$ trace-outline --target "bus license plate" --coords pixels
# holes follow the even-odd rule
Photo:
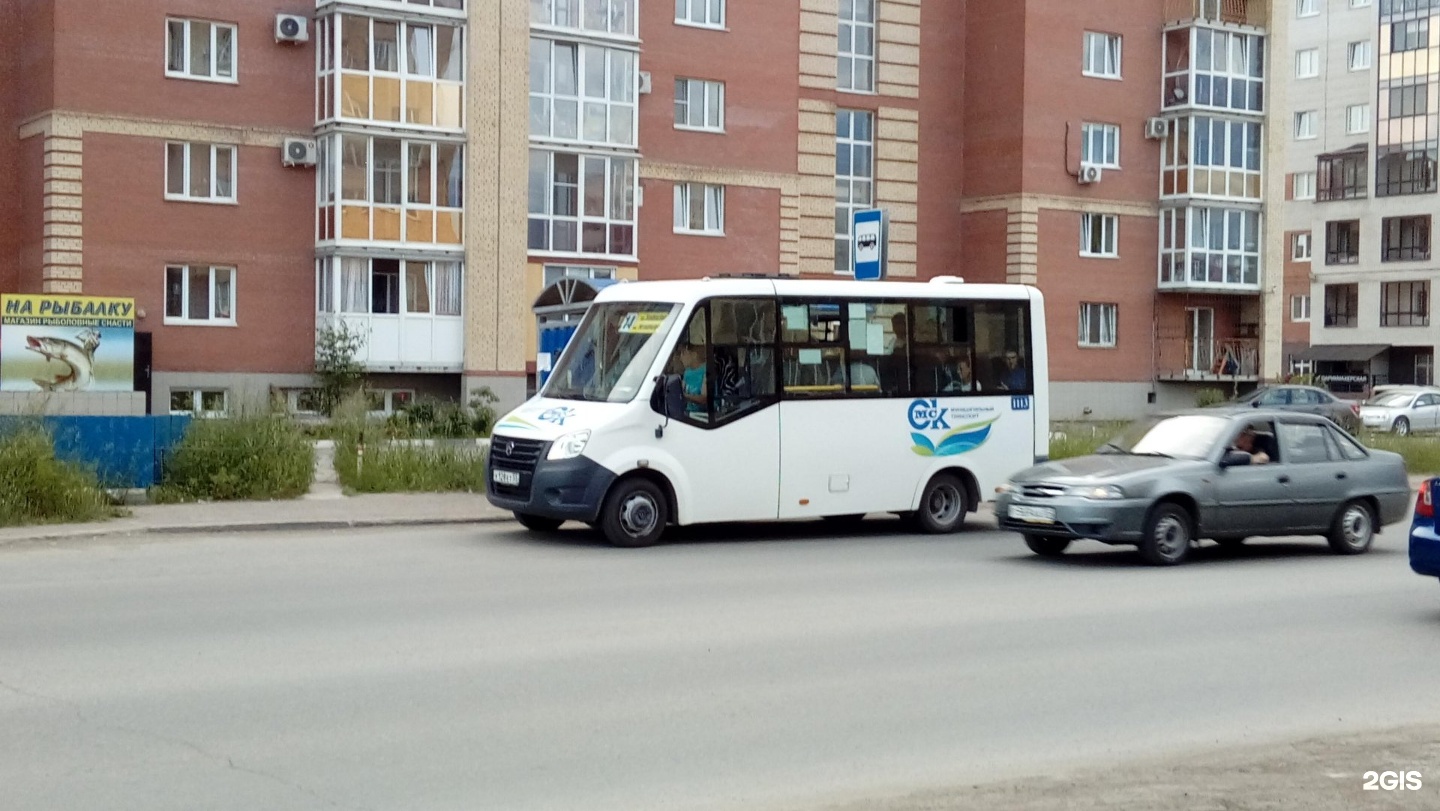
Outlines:
[[[1054,508],[1046,507],[1036,507],[1013,505],[1009,509],[1009,515],[1011,519],[1032,523],[1054,523],[1056,514]]]
[[[503,470],[492,470],[492,481],[500,485],[509,486],[520,486],[521,476],[519,472]]]

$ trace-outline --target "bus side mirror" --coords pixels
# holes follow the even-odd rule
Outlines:
[[[656,378],[656,383],[651,395],[651,409],[668,418],[676,418],[684,415],[685,409],[682,382],[678,375],[662,375]]]

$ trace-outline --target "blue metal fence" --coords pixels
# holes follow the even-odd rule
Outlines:
[[[39,420],[53,437],[58,458],[94,468],[102,485],[113,488],[148,488],[157,483],[163,459],[183,437],[192,416],[44,416]],[[35,418],[3,417],[0,421],[0,430],[14,430]]]

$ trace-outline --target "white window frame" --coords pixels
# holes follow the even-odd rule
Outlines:
[[[228,415],[229,395],[229,390],[221,388],[201,387],[192,388],[188,387],[170,389],[169,413],[176,415],[188,414],[200,418],[219,418]],[[219,394],[222,402],[222,407],[218,410],[203,408],[205,395]],[[174,404],[174,399],[177,394],[188,394],[191,399],[191,409],[175,409]]]
[[[1300,79],[1318,78],[1320,71],[1320,54],[1317,48],[1300,49],[1295,52],[1295,78]]]
[[[590,144],[613,147],[634,148],[638,146],[638,52],[632,49],[536,37],[531,37],[531,80],[548,86],[529,92],[531,110],[528,127],[531,138],[536,141],[570,144]],[[574,94],[560,93],[556,66],[573,55]],[[587,113],[596,106],[604,110],[604,138],[596,139],[587,134]],[[574,136],[565,134],[556,126],[559,118],[556,113],[561,106],[574,109]],[[590,72],[586,67],[593,58],[601,60],[603,71],[602,88],[590,88]],[[537,49],[544,49],[544,72],[537,76],[535,61]],[[538,104],[543,110],[544,126],[538,128],[534,109]],[[622,129],[617,133],[617,120]]]
[[[690,183],[675,183],[674,188],[674,215],[673,232],[679,234],[724,237],[724,202],[725,188],[722,184]],[[697,229],[692,226],[691,219],[695,212],[691,209],[697,201],[697,194],[703,226]]]
[[[1312,233],[1308,232],[1298,232],[1291,235],[1291,260],[1298,262],[1312,262],[1313,248],[1313,242]]]
[[[543,220],[547,229],[547,247],[528,247],[530,253],[539,255],[613,257],[635,257],[638,253],[638,207],[639,185],[638,161],[634,156],[601,154],[537,148],[530,149],[530,169],[532,183],[537,169],[544,171],[544,198],[536,211],[536,201],[527,194],[529,201],[528,224]],[[555,215],[554,208],[557,188],[556,184],[555,163],[559,157],[576,157],[576,181],[573,187],[575,214]],[[586,163],[591,160],[604,161],[603,217],[586,213],[585,207],[588,197]],[[606,249],[602,252],[584,251],[584,226],[603,225],[606,236]],[[554,226],[556,222],[574,223],[575,249],[554,247]],[[614,226],[630,227],[630,253],[610,253],[610,234]],[[617,168],[623,176],[628,168],[629,185],[623,189],[615,186]],[[629,218],[615,212],[617,202],[629,210]],[[543,161],[543,165],[537,166],[537,161]]]
[[[1290,297],[1290,320],[1294,323],[1308,323],[1311,319],[1311,298],[1309,294],[1295,294]]]
[[[236,305],[238,297],[236,287],[237,276],[235,267],[219,265],[196,265],[176,263],[166,265],[162,290],[162,299],[164,310],[163,323],[167,325],[208,326],[232,327],[237,325]],[[211,315],[205,318],[193,318],[189,311],[192,270],[208,270],[209,285],[207,311]],[[182,279],[181,302],[181,315],[171,315],[169,307],[169,277],[172,270],[180,270]],[[228,291],[229,298],[228,317],[216,317],[217,307],[217,280],[222,279],[227,274],[229,278]]]
[[[1319,15],[1319,0],[1296,0],[1296,14],[1297,18],[1305,18]]]
[[[233,145],[190,142],[166,141],[165,146],[165,176],[164,199],[172,201],[196,202],[222,204],[235,204],[238,199],[238,148]],[[208,188],[210,196],[195,196],[190,194],[192,163],[191,152],[197,148],[210,149]],[[183,167],[180,181],[184,191],[180,193],[170,192],[171,176],[170,155],[175,148],[181,149]],[[228,196],[216,193],[219,186],[218,157],[221,152],[228,152],[230,171]]]
[[[836,240],[835,274],[853,275],[854,269],[853,251],[850,245],[853,236],[850,231],[855,210],[873,208],[875,201],[875,176],[876,114],[870,111],[842,109],[837,111],[836,136],[837,159],[836,164]],[[839,172],[839,154],[843,148],[850,157],[850,172],[844,175]],[[862,173],[856,171],[855,153],[863,149],[868,156]],[[855,138],[856,122],[862,120],[867,122],[868,139]],[[844,267],[840,267],[838,249],[843,240],[849,260]],[[847,129],[842,133],[841,118],[849,122]],[[857,188],[868,189],[868,194],[857,194]],[[840,191],[843,186],[847,199],[842,201]]]
[[[1346,110],[1346,134],[1361,134],[1370,132],[1370,107],[1369,103],[1354,105],[1347,105]]]
[[[616,280],[617,267],[613,266],[598,266],[555,264],[545,264],[542,270],[542,283],[546,288],[565,278],[588,280]]]
[[[381,403],[381,408],[377,410],[367,410],[369,416],[383,416],[396,413],[401,407],[416,401],[416,391],[412,389],[367,389],[365,393],[369,396],[378,396]],[[397,404],[397,394],[401,401]]]
[[[1318,137],[1317,127],[1318,113],[1312,109],[1304,111],[1297,111],[1294,115],[1294,127],[1293,132],[1294,140],[1312,140]]]
[[[1350,8],[1362,8],[1371,6],[1371,0],[1349,0],[1349,4]]]
[[[841,0],[838,12],[837,51],[837,90],[858,93],[874,93],[876,88],[878,63],[876,57],[878,0]],[[866,76],[868,81],[863,82],[856,79],[859,66],[867,66]],[[848,4],[850,13],[845,15]],[[844,78],[848,72],[849,82]]]
[[[1083,37],[1082,76],[1118,80],[1122,79],[1123,53],[1123,40],[1120,35],[1089,31],[1084,31]]]
[[[1109,214],[1085,212],[1081,214],[1079,256],[1090,258],[1118,258],[1118,215]],[[1093,250],[1097,225],[1099,230],[1100,251]]]
[[[1368,39],[1349,43],[1347,47],[1347,59],[1348,69],[1353,72],[1363,71],[1371,69],[1373,58],[1373,47]],[[1357,60],[1357,56],[1362,58]]]
[[[674,128],[680,130],[721,133],[725,132],[725,86],[723,82],[718,81],[681,77],[676,77],[675,116]],[[697,90],[700,101],[699,109],[701,124],[689,123],[697,106],[694,101],[697,97]],[[681,101],[681,90],[684,86],[684,102]],[[715,119],[711,120],[711,113],[715,113]]]
[[[1081,132],[1081,162],[1115,170],[1121,169],[1120,148],[1120,126],[1113,124],[1091,123],[1082,123]],[[1094,153],[1097,147],[1102,151],[1098,161]]]
[[[1313,361],[1306,359],[1299,359],[1292,356],[1289,360],[1289,374],[1300,376],[1308,376],[1313,375]]]
[[[638,25],[637,12],[637,0],[588,0],[583,4],[577,0],[569,0],[569,2],[542,3],[531,3],[531,25],[536,26],[592,32],[600,35],[633,38],[637,36]]]
[[[238,84],[238,29],[235,24],[217,22],[208,20],[170,17],[166,19],[166,30],[165,77],[172,78],[229,84]],[[193,33],[196,25],[204,25],[209,27],[210,43],[209,75],[191,73]],[[222,31],[229,31],[229,57],[228,74],[220,74],[220,43]],[[171,63],[171,57],[174,53],[174,39],[176,23],[183,27],[183,40],[179,54],[183,68],[176,70]]]
[[[1317,173],[1312,170],[1294,173],[1292,184],[1292,196],[1294,200],[1314,200],[1316,196],[1316,185]]]
[[[1086,348],[1115,348],[1117,344],[1118,328],[1118,303],[1080,302],[1079,315],[1078,346]]]
[[[373,285],[375,274],[375,259],[351,256],[329,256],[317,260],[317,311],[321,313],[337,313],[346,317],[368,317],[418,319],[459,319],[465,314],[464,291],[464,263],[460,261],[400,258],[396,267],[398,307],[396,312],[374,312]],[[423,265],[426,290],[426,307],[424,311],[410,310],[409,265]]]
[[[726,29],[726,0],[676,0],[675,25],[721,30]],[[696,19],[698,10],[700,19]]]

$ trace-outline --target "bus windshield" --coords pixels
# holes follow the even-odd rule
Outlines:
[[[563,353],[541,393],[547,398],[623,403],[633,400],[643,384],[681,308],[679,304],[648,302],[616,302],[593,305]]]

